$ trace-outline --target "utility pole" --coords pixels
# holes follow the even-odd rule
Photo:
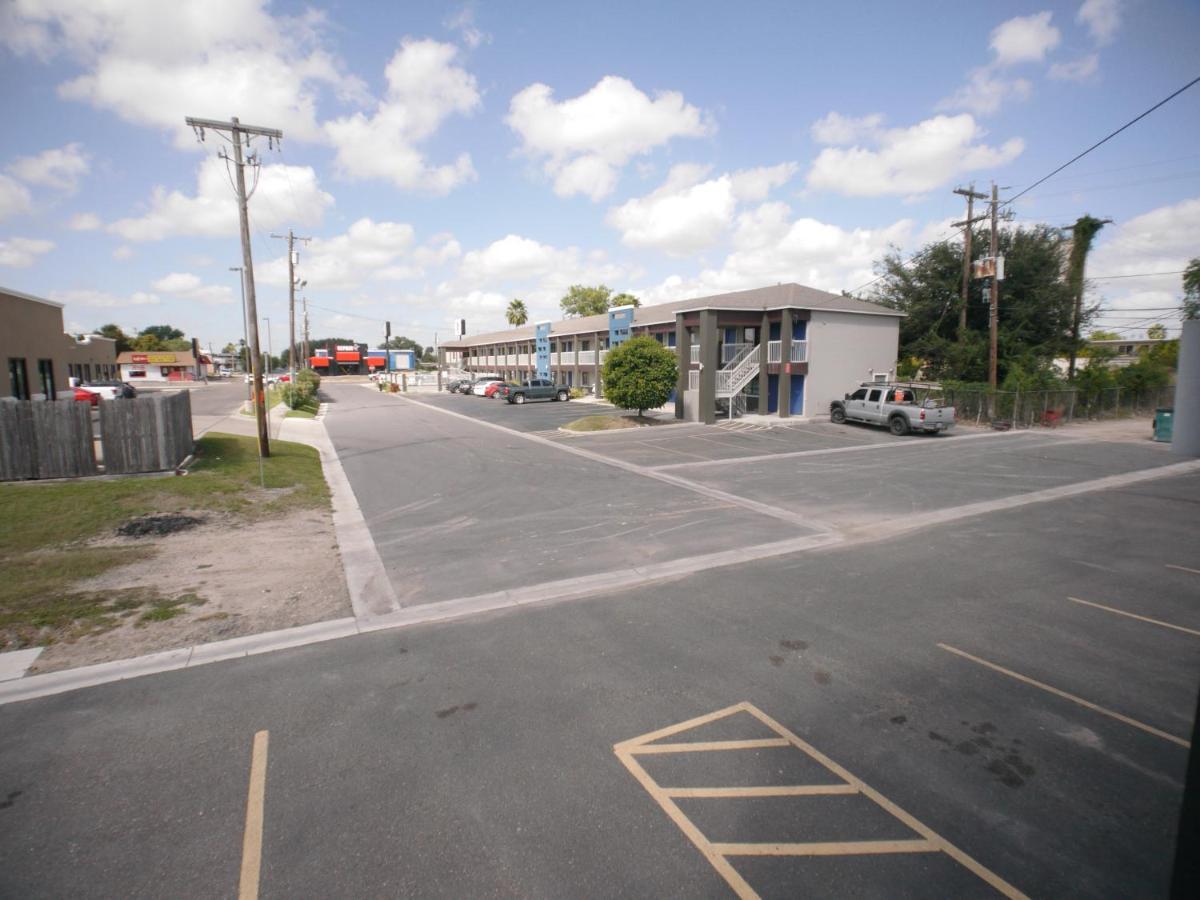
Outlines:
[[[303,333],[302,360],[307,364],[310,358],[309,337],[309,323],[307,301],[306,297],[302,299],[303,305]]]
[[[243,278],[246,289],[247,322],[254,369],[253,378],[255,418],[260,458],[268,457],[270,453],[262,370],[259,361],[259,346],[255,288],[248,218],[248,196],[246,190],[244,168],[247,164],[257,167],[259,163],[253,153],[248,164],[243,158],[242,143],[244,139],[248,147],[252,136],[267,137],[270,146],[282,137],[281,130],[240,124],[237,116],[226,122],[186,116],[185,123],[196,131],[199,138],[203,142],[205,129],[228,134],[234,150],[233,160],[236,178],[236,186],[243,257]],[[219,155],[229,161],[223,151]]]
[[[965,226],[964,239],[962,294],[962,303],[960,311],[958,335],[960,340],[965,339],[967,328],[967,316],[972,257],[973,226],[975,222],[984,220],[987,216],[981,216],[977,218],[973,216],[973,203],[975,199],[986,200],[988,195],[974,191],[974,183],[971,183],[968,189],[955,189],[953,193],[967,197],[967,212],[966,219],[962,222],[953,223],[953,227],[960,227]]]
[[[990,286],[989,339],[989,384],[993,400],[997,386],[998,322],[998,299],[1000,272],[1000,264],[997,258],[998,246],[997,216],[998,212],[998,188],[993,181],[991,194],[990,225],[990,255],[992,260],[993,270]]]
[[[268,341],[267,360],[268,360],[266,372],[269,374],[274,365],[274,361],[271,337],[270,318],[268,317],[263,317],[266,324]]]
[[[288,243],[289,306],[289,347],[288,351],[289,373],[289,381],[295,383],[295,358],[296,354],[295,327],[295,291],[297,287],[303,288],[308,282],[298,282],[295,273],[294,268],[298,258],[294,250],[295,241],[309,242],[311,238],[303,237],[297,238],[290,227],[286,236],[272,233],[271,238],[286,239]]]

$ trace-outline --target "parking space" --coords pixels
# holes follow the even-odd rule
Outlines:
[[[616,410],[607,403],[540,401],[518,405],[499,400],[444,392],[436,393],[413,393],[406,395],[408,399],[468,415],[481,421],[500,425],[521,432],[554,432],[562,425],[587,415],[610,413]]]

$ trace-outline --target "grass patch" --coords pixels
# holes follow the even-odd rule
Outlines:
[[[319,404],[319,399],[314,395],[295,409],[290,409],[284,417],[313,419],[318,412]]]
[[[277,384],[267,388],[265,398],[266,408],[268,411],[277,405],[282,402],[282,386]],[[240,414],[250,417],[254,417],[254,411],[252,406],[247,410],[244,402]]]
[[[153,553],[151,546],[88,546],[86,540],[113,534],[118,525],[132,518],[162,512],[206,512],[226,514],[248,523],[307,508],[329,508],[329,496],[316,449],[299,444],[273,441],[270,457],[262,462],[266,491],[260,487],[256,438],[211,433],[197,441],[196,460],[186,477],[142,477],[50,483],[23,482],[0,485],[0,571],[0,651],[54,640],[115,626],[119,615],[161,598],[126,593],[103,596],[72,591],[72,585]],[[193,593],[169,602],[184,605],[200,600]]]
[[[10,604],[0,613],[0,640],[6,649],[74,641],[111,630],[142,610],[137,625],[167,620],[181,614],[187,606],[202,604],[206,601],[194,594],[185,594],[173,599],[163,598],[151,589],[140,588],[113,592],[86,592],[58,591]]]
[[[561,426],[566,430],[578,432],[591,432],[613,430],[668,424],[667,420],[644,416],[606,415],[589,415]]]

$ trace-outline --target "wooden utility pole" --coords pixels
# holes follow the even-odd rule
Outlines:
[[[294,250],[295,241],[309,242],[312,238],[302,237],[296,237],[291,228],[286,236],[272,233],[271,238],[288,240],[289,316],[289,348],[288,352],[289,374],[289,380],[294,384],[296,368],[295,364],[296,352],[295,327],[295,291],[298,286],[303,287],[307,282],[298,282],[295,273],[295,268],[298,258]]]
[[[243,158],[242,141],[246,141],[247,147],[253,135],[267,137],[269,142],[283,139],[281,130],[240,124],[237,116],[226,122],[186,116],[185,122],[197,132],[198,137],[203,142],[205,130],[227,133],[232,144],[243,256],[243,275],[246,293],[246,312],[252,362],[255,417],[260,457],[269,457],[270,453],[259,339],[255,289],[248,218],[248,197],[245,183],[244,168],[247,164],[258,166],[253,154],[248,164]],[[223,151],[218,155],[229,161]]]
[[[993,397],[997,387],[998,320],[998,300],[1000,273],[1000,264],[998,258],[998,236],[997,225],[998,203],[998,187],[992,182],[990,218],[990,254],[993,270],[990,286],[989,335],[989,384]]]
[[[974,191],[974,182],[966,189],[955,189],[953,193],[967,197],[967,212],[966,219],[962,222],[953,223],[953,227],[964,227],[964,248],[963,259],[962,300],[960,311],[958,336],[960,340],[964,339],[967,331],[967,316],[969,293],[969,286],[971,277],[973,227],[974,223],[983,220],[987,216],[981,216],[977,218],[973,216],[973,203],[975,199],[987,199],[987,195]]]
[[[302,361],[307,364],[310,358],[309,337],[309,321],[308,314],[307,299],[303,297],[303,333],[302,356]]]

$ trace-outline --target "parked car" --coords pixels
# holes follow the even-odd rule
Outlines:
[[[570,399],[570,389],[567,385],[555,384],[552,380],[535,378],[527,380],[519,384],[504,384],[499,390],[498,396],[514,404],[522,404],[531,400],[543,400],[566,401]]]
[[[74,400],[79,401],[88,402],[92,407],[97,407],[101,398],[99,394],[82,387],[74,387]]]
[[[474,386],[482,382],[503,381],[498,375],[483,375],[466,380],[459,386],[459,393],[466,395],[472,394]]]
[[[481,397],[486,396],[485,392],[490,386],[503,384],[502,379],[483,379],[475,381],[472,386],[471,391],[472,395]]]
[[[99,380],[95,381],[84,382],[81,386],[87,389],[94,389],[106,399],[128,399],[136,396],[136,389],[130,384],[117,380]]]
[[[465,381],[465,379],[454,379],[446,383],[445,388],[449,393],[458,393],[460,388]]]
[[[886,384],[864,384],[852,393],[846,393],[844,401],[834,401],[830,408],[830,420],[837,424],[850,421],[887,426],[893,435],[901,436],[913,431],[935,433],[952,429],[956,423],[954,407],[938,406],[935,400],[927,396],[918,404],[916,390],[909,386]]]
[[[485,386],[483,394],[484,397],[492,399],[496,399],[501,396],[498,392],[501,387],[505,386],[506,382],[494,381]]]

